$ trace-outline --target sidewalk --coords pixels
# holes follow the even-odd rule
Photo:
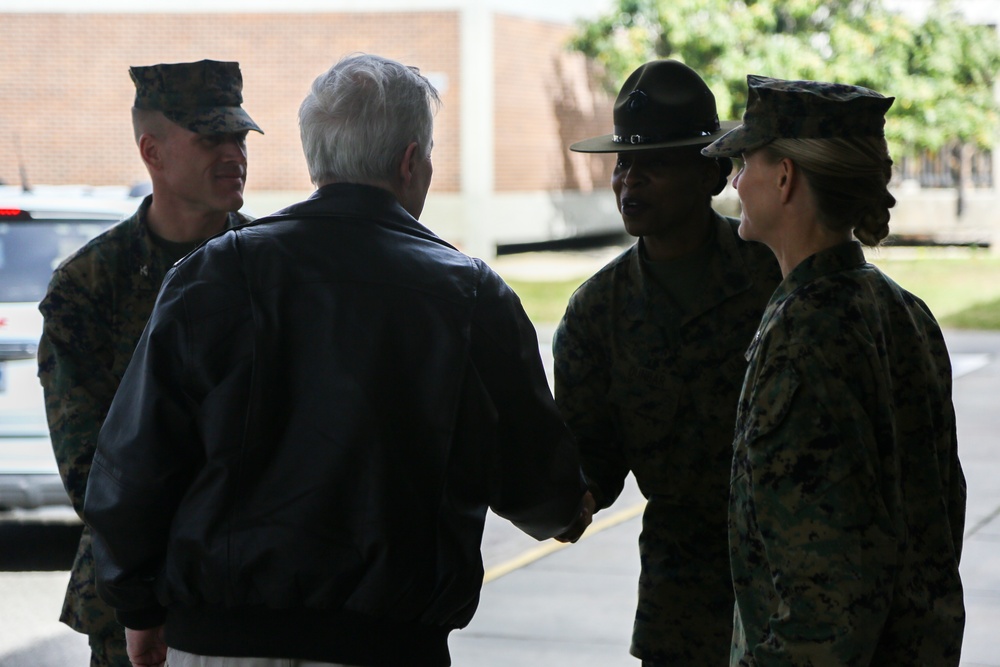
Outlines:
[[[484,545],[488,581],[484,586],[479,610],[468,628],[451,634],[452,663],[457,667],[638,667],[639,662],[628,655],[639,567],[636,542],[641,526],[641,497],[633,487],[611,508],[597,515],[594,525],[577,544],[561,549],[529,539],[515,542],[521,554],[497,553],[490,538],[512,528],[491,516]],[[946,332],[957,377],[954,392],[961,457],[969,487],[965,543],[962,564],[968,616],[962,667],[1000,667],[1000,653],[996,649],[996,631],[1000,622],[1000,455],[1000,332]]]

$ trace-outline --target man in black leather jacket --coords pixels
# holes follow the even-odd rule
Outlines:
[[[483,574],[480,543],[487,506],[537,539],[575,540],[589,522],[593,503],[584,485],[573,443],[554,406],[540,361],[534,330],[516,296],[488,266],[455,250],[417,222],[431,179],[430,148],[437,92],[416,70],[376,56],[358,55],[343,60],[317,79],[300,109],[300,129],[311,176],[318,189],[308,200],[208,241],[171,270],[102,430],[87,490],[84,516],[93,530],[98,591],[125,625],[130,657],[135,665],[212,665],[227,658],[279,658],[351,665],[449,665],[447,635],[470,621],[477,605]]]

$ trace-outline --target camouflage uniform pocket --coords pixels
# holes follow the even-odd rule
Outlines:
[[[699,454],[695,449],[676,446],[678,425],[676,419],[684,385],[677,377],[670,374],[632,367],[628,373],[617,374],[609,390],[607,398],[613,409],[627,464],[646,493],[664,493],[676,499],[684,495],[677,481],[677,470],[692,470],[692,463],[689,459]]]
[[[616,373],[608,390],[608,400],[617,410],[623,421],[627,421],[637,414],[660,423],[659,429],[663,428],[662,423],[672,422],[683,388],[683,382],[672,373],[633,366],[623,373]]]
[[[767,369],[758,379],[752,393],[748,411],[742,428],[744,441],[749,444],[775,430],[786,418],[800,385],[799,375],[792,366],[782,366],[774,369]]]

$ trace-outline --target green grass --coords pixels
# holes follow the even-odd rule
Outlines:
[[[959,252],[928,248],[908,251],[906,259],[894,257],[895,249],[870,254],[869,259],[902,286],[925,301],[942,325],[946,327],[976,329],[1000,329],[1000,257],[991,256],[985,251],[964,250]]]
[[[918,248],[884,248],[869,253],[869,259],[901,285],[924,300],[944,327],[1000,330],[1000,257],[992,256],[985,250]],[[588,275],[582,275],[574,279],[545,280],[511,279],[507,281],[518,294],[529,316],[534,323],[549,324],[558,322],[572,293]]]
[[[519,296],[527,314],[534,323],[557,323],[563,315],[570,296],[575,290],[588,276],[582,276],[577,279],[553,281],[506,280],[508,284]]]
[[[941,319],[942,326],[963,329],[1000,330],[1000,298],[989,302],[974,305],[945,317]]]

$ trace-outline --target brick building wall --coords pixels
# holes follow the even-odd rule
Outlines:
[[[434,191],[455,193],[460,187],[458,156],[459,92],[458,12],[398,12],[388,13],[255,14],[0,14],[4,35],[0,49],[0,181],[18,182],[17,144],[31,183],[127,184],[148,179],[134,144],[129,111],[135,92],[127,71],[129,66],[210,59],[239,61],[244,78],[244,106],[265,132],[264,137],[252,132],[247,144],[250,156],[247,190],[311,190],[298,135],[297,110],[313,79],[339,58],[355,51],[374,52],[418,67],[437,82],[443,82],[443,106],[436,119]]]
[[[6,39],[0,41],[0,96],[0,181],[18,181],[18,149],[31,183],[127,184],[148,179],[132,140],[129,111],[134,93],[127,66],[211,59],[240,61],[244,79],[244,106],[265,132],[265,136],[251,135],[248,190],[308,190],[310,186],[300,148],[296,112],[313,79],[341,56],[357,51],[377,53],[417,66],[443,89],[443,106],[436,119],[433,192],[458,192],[461,187],[459,156],[460,91],[459,12],[279,14],[0,14]],[[590,189],[607,183],[607,160],[568,153],[569,142],[609,130],[610,104],[607,96],[595,88],[584,58],[565,49],[569,26],[497,15],[494,22],[495,71],[491,74],[495,87],[495,191]]]
[[[495,188],[496,192],[551,190],[577,190],[588,191],[608,187],[613,159],[605,156],[587,155],[569,152],[568,145],[580,139],[612,132],[612,98],[599,87],[583,55],[569,51],[567,45],[573,28],[568,26],[497,15],[494,21],[495,47]]]

